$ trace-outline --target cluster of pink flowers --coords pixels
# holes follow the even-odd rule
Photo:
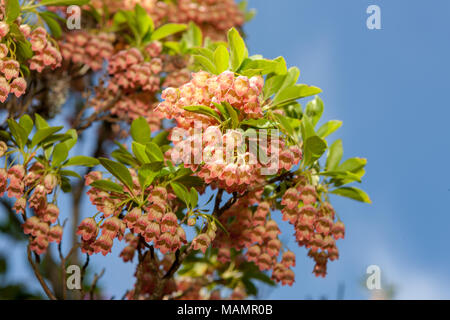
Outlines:
[[[87,65],[94,71],[102,70],[103,61],[110,59],[114,53],[113,43],[115,38],[114,34],[102,32],[98,33],[82,31],[76,31],[72,32],[67,32],[64,37],[59,43],[62,55],[65,60],[70,61],[75,64]]]
[[[256,76],[249,78],[242,76],[235,77],[234,72],[226,71],[217,76],[204,71],[200,71],[192,74],[192,80],[178,88],[169,87],[163,91],[162,98],[164,101],[159,104],[158,109],[162,111],[167,118],[176,120],[178,126],[186,129],[192,127],[195,120],[205,121],[204,126],[205,128],[218,123],[213,118],[192,113],[184,110],[184,107],[196,105],[204,105],[218,111],[214,104],[217,103],[227,102],[232,106],[241,112],[240,116],[241,120],[252,118],[260,118],[262,115],[261,105],[262,99],[261,95],[264,84],[264,80],[261,76]]]
[[[335,213],[333,207],[327,202],[321,202],[316,192],[315,187],[301,182],[298,187],[288,189],[283,196],[281,204],[285,206],[282,210],[283,220],[288,221],[295,226],[295,236],[299,245],[310,249],[308,256],[314,259],[316,263],[313,271],[315,275],[325,277],[327,268],[327,260],[333,261],[339,258],[339,252],[336,246],[336,240],[344,238],[345,230],[344,224],[340,221],[335,222]]]
[[[260,201],[260,193],[244,197],[239,199],[237,203],[220,217],[220,221],[224,224],[230,234],[228,237],[224,232],[220,231],[213,245],[219,248],[218,260],[224,263],[230,261],[230,249],[233,248],[239,250],[247,249],[245,256],[247,260],[255,263],[261,271],[266,270],[272,270],[272,277],[275,281],[280,282],[284,285],[292,285],[295,278],[294,272],[289,268],[295,265],[295,255],[289,251],[284,251],[280,262],[276,261],[282,250],[282,244],[278,237],[281,232],[276,222],[270,218],[270,203],[265,201]],[[227,223],[230,219],[233,222]],[[253,207],[254,203],[258,206]]]
[[[152,42],[145,49],[145,54],[150,58],[147,62],[143,55],[138,49],[134,48],[120,51],[114,54],[109,60],[108,70],[109,78],[106,86],[100,86],[96,88],[96,93],[94,97],[90,102],[96,111],[108,111],[113,115],[130,122],[142,116],[148,121],[153,131],[160,129],[160,122],[163,117],[161,113],[154,110],[156,106],[157,100],[155,93],[159,91],[160,87],[160,75],[163,66],[162,61],[159,57],[162,49],[160,42]]]
[[[30,244],[30,248],[38,254],[45,253],[50,242],[60,243],[62,236],[62,226],[53,224],[57,223],[59,213],[59,209],[54,203],[48,203],[47,198],[48,194],[52,193],[58,183],[57,177],[51,173],[44,175],[45,169],[41,163],[35,162],[28,171],[23,165],[17,164],[8,169],[0,169],[0,196],[7,192],[8,197],[17,199],[13,207],[17,214],[21,214],[26,218],[26,209],[27,203],[30,208],[34,210],[35,215],[26,219],[23,225],[24,233],[31,235]]]
[[[262,117],[261,102],[261,94],[264,83],[263,77],[257,76],[250,78],[242,76],[235,77],[234,73],[226,71],[216,77],[204,71],[192,74],[192,80],[178,89],[172,88],[165,89],[162,94],[164,101],[159,104],[158,109],[169,119],[174,118],[177,123],[177,127],[173,129],[170,138],[174,144],[174,149],[169,150],[167,154],[176,163],[181,163],[197,172],[198,176],[204,179],[207,184],[211,183],[230,192],[245,192],[249,185],[260,182],[264,179],[262,168],[269,169],[274,174],[284,169],[289,170],[301,161],[302,155],[301,149],[297,146],[287,147],[279,137],[275,141],[254,137],[258,146],[255,151],[246,147],[252,137],[246,137],[241,130],[232,130],[222,133],[217,119],[206,115],[186,111],[184,107],[196,105],[204,105],[220,113],[214,104],[228,103],[233,107],[240,111],[240,120]],[[263,149],[267,157],[272,160],[263,164],[258,158],[258,152],[259,148]],[[201,137],[195,132],[199,124],[201,128]],[[205,154],[208,159],[204,159]]]
[[[124,208],[120,203],[127,197],[126,195],[103,191],[93,187],[87,192],[92,203],[96,206],[98,211],[103,213],[103,223],[101,227],[102,231],[98,239],[99,228],[94,218],[88,218],[82,221],[77,232],[82,238],[84,252],[91,254],[100,252],[104,255],[108,254],[111,250],[114,238],[118,237],[121,241],[127,227],[133,235],[127,235],[126,239],[129,244],[121,254],[124,260],[129,261],[134,257],[134,251],[137,247],[133,234],[142,236],[146,242],[151,243],[164,254],[168,252],[173,252],[180,248],[182,244],[186,242],[186,235],[184,229],[179,225],[177,217],[172,211],[169,201],[177,197],[161,186],[150,187],[145,191],[148,196],[148,200],[142,209],[137,207],[128,210],[123,218],[119,218]],[[102,178],[101,172],[91,172],[86,178],[86,185]],[[141,193],[136,173],[130,169],[135,187],[133,191],[134,196]],[[129,189],[124,186],[124,191]]]
[[[110,12],[116,12],[120,10],[133,10],[136,4],[140,5],[147,11],[154,21],[157,26],[167,22],[178,23],[187,23],[192,21],[199,25],[205,35],[214,40],[226,40],[226,32],[232,27],[241,27],[245,21],[244,14],[239,8],[234,0],[180,0],[172,2],[157,0],[127,0],[123,1],[109,0],[93,0],[92,5],[98,9],[102,10],[105,5]]]
[[[9,95],[11,93],[18,97],[24,94],[27,86],[27,84],[24,78],[20,76],[20,66],[19,62],[12,58],[8,57],[9,49],[4,43],[0,43],[0,102],[5,102]]]
[[[33,57],[29,60],[30,68],[31,70],[35,70],[38,72],[42,72],[46,67],[50,67],[51,69],[55,69],[61,66],[62,58],[60,51],[57,49],[45,29],[41,27],[39,27],[31,31],[29,25],[21,25],[20,29],[25,37],[25,38],[29,39],[33,53]]]
[[[151,191],[148,204],[144,208],[144,215],[140,208],[135,208],[128,212],[124,219],[129,229],[133,232],[141,235],[147,243],[153,242],[154,247],[159,250],[164,254],[168,252],[174,252],[181,247],[182,244],[187,242],[184,229],[179,225],[177,217],[171,210],[170,206],[167,201],[168,193],[165,188],[160,186],[155,188]]]

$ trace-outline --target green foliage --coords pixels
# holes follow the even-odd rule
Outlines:
[[[6,21],[7,23],[11,23],[13,22],[19,17],[20,13],[20,5],[18,0],[6,0],[5,8],[6,12]]]

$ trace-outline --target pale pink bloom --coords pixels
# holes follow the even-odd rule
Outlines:
[[[121,228],[121,220],[117,217],[116,216],[109,219],[105,220],[101,227],[102,231],[102,235],[107,234],[111,236],[113,239],[118,234]]]
[[[81,236],[84,241],[95,239],[98,233],[98,227],[96,222],[94,218],[85,218],[78,227],[77,230],[76,234]]]
[[[37,229],[39,222],[40,222],[38,217],[34,216],[33,216],[29,218],[28,218],[22,226],[25,234],[30,234],[34,233],[34,230]]]
[[[164,232],[169,232],[173,234],[176,232],[178,225],[178,220],[176,216],[173,212],[169,212],[165,213],[161,221],[161,231]]]
[[[101,252],[103,256],[105,256],[112,251],[111,250],[111,249],[113,245],[113,239],[110,234],[102,234],[95,242],[93,246],[94,248],[95,253],[97,253]]]
[[[7,46],[5,44],[1,43],[0,46],[0,59],[4,59],[7,55],[9,51]]]
[[[194,250],[201,250],[204,254],[210,245],[211,244],[211,240],[209,236],[207,234],[203,233],[201,233],[192,240],[192,245]]]
[[[55,242],[59,244],[61,242],[63,230],[61,226],[57,225],[52,227],[51,227],[48,234],[48,240],[51,242]]]
[[[43,219],[46,222],[54,223],[56,222],[59,215],[59,209],[56,205],[52,204],[48,204],[44,212]]]
[[[4,103],[8,97],[8,96],[10,92],[10,86],[6,79],[4,77],[0,76],[0,102]]]
[[[99,171],[93,171],[85,175],[85,184],[86,186],[91,184],[91,183],[95,181],[103,179],[102,178],[102,173]]]
[[[150,221],[145,230],[145,234],[144,235],[146,242],[150,242],[153,241],[156,243],[159,236],[161,232],[160,227],[160,225],[156,222]]]
[[[238,76],[234,81],[233,88],[237,95],[242,97],[248,93],[250,88],[250,84],[248,78],[244,76]]]
[[[134,208],[129,212],[127,213],[123,220],[127,225],[129,229],[130,227],[130,230],[141,216],[142,215],[141,210],[140,208]]]
[[[345,226],[341,221],[337,221],[339,222],[335,223],[332,229],[332,232],[333,236],[336,240],[340,239],[344,239],[345,235]]]
[[[295,267],[296,261],[296,259],[295,254],[291,251],[288,250],[284,252],[282,256],[282,260],[281,263],[287,268],[291,267],[291,266]]]
[[[156,57],[160,55],[162,51],[163,47],[162,43],[158,41],[153,41],[148,45],[146,46],[145,50],[151,58],[152,57]]]
[[[27,87],[27,83],[25,79],[21,77],[14,79],[10,85],[10,92],[14,94],[15,94],[16,97],[19,97],[24,94]]]
[[[220,74],[217,78],[217,81],[221,90],[225,91],[230,89],[231,88],[232,88],[234,80],[234,73],[230,71],[224,71],[224,72]]]
[[[0,21],[0,39],[4,37],[8,34],[10,29],[8,24],[6,22],[2,21]]]
[[[27,24],[22,24],[19,26],[19,30],[21,31],[25,38],[28,38],[30,36],[31,32],[31,27]]]

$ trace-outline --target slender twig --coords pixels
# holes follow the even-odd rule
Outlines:
[[[27,248],[27,254],[28,260],[31,265],[35,275],[41,285],[41,286],[48,297],[48,298],[52,300],[56,300],[56,298],[47,285],[44,280],[37,266],[34,262],[32,258],[31,253],[30,245],[28,245]]]
[[[99,274],[95,274],[94,277],[91,287],[90,292],[90,300],[93,300],[94,298],[94,292],[96,288],[98,280],[104,275],[105,269],[102,269],[101,273]]]

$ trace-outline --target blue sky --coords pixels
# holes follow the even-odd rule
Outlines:
[[[368,158],[367,173],[361,187],[371,195],[373,204],[369,205],[334,197],[332,202],[347,228],[346,239],[338,242],[342,258],[329,264],[327,279],[315,278],[311,273],[313,265],[303,248],[298,248],[290,235],[294,231],[286,226],[283,239],[297,254],[296,283],[291,287],[263,288],[261,298],[280,299],[335,298],[339,284],[345,284],[345,298],[364,299],[370,295],[361,283],[368,265],[379,265],[382,273],[382,286],[395,285],[397,298],[404,299],[450,298],[450,255],[448,250],[450,221],[449,199],[450,195],[449,171],[446,166],[450,153],[448,122],[450,111],[446,96],[450,89],[450,29],[447,25],[450,17],[450,3],[446,0],[420,1],[306,0],[250,0],[250,6],[258,10],[254,20],[245,26],[250,53],[272,58],[283,55],[290,66],[297,66],[301,69],[300,82],[322,87],[325,110],[322,121],[333,119],[343,120],[343,126],[331,139],[341,138],[344,142],[344,158],[358,156]],[[102,266],[107,266],[107,271],[101,283],[108,293],[120,297],[130,286],[134,265],[120,263],[117,246],[112,255],[95,257],[91,260],[99,272]],[[17,246],[8,250],[14,257],[14,271],[10,275],[11,279],[32,279],[23,261],[23,247]],[[368,30],[366,26],[366,8],[373,3],[381,7],[382,30]],[[95,213],[91,205],[84,204],[84,215]],[[0,251],[4,251],[10,244],[1,240]]]

